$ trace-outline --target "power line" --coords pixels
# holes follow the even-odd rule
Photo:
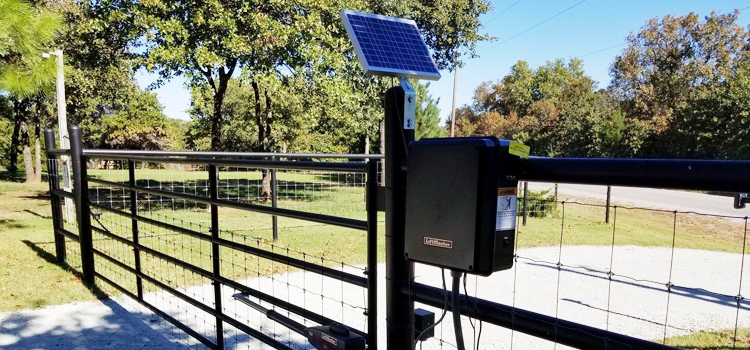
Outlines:
[[[524,0],[518,0],[510,6],[499,13],[494,17],[488,21],[483,24],[486,25],[490,22],[497,18],[504,13],[509,10],[517,4]]]
[[[502,44],[507,42],[533,29],[560,15],[581,4],[588,0],[583,0],[579,2],[554,15],[519,33],[481,52],[479,53],[481,54],[491,50],[497,47]]]
[[[620,47],[627,45],[629,43],[623,43],[603,49],[598,50],[593,52],[588,53],[583,55],[577,56],[579,58],[591,55],[605,51]]]

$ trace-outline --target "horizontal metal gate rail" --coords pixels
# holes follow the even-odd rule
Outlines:
[[[274,157],[292,159],[324,159],[328,158],[379,159],[381,155],[341,155],[199,152],[82,150],[81,130],[75,126],[70,126],[71,150],[54,149],[54,135],[50,129],[45,132],[56,244],[63,244],[66,237],[81,244],[84,280],[91,284],[95,276],[143,305],[211,349],[224,349],[222,324],[226,323],[256,339],[277,349],[290,349],[287,345],[222,312],[220,286],[225,285],[323,326],[334,323],[332,319],[223,276],[219,273],[221,265],[218,255],[220,247],[247,254],[314,273],[349,284],[367,289],[367,331],[349,327],[352,331],[366,337],[369,350],[377,347],[377,181],[377,162],[342,162],[284,161],[247,158]],[[367,221],[276,207],[271,207],[222,199],[217,196],[219,167],[239,167],[251,169],[334,172],[368,175],[366,191]],[[217,208],[230,208],[312,222],[367,232],[367,266],[364,277],[311,262],[219,237]],[[209,173],[209,196],[203,196],[138,186],[133,171],[135,162],[181,164],[205,166]],[[138,214],[137,193],[195,202],[211,206],[211,232],[201,232]],[[151,225],[211,244],[213,265],[212,270],[201,267],[140,243],[138,236],[138,223]],[[214,306],[209,305],[171,286],[141,269],[140,263],[141,253],[184,269],[210,281],[214,286]],[[211,339],[143,299],[141,280],[149,283],[209,315],[216,317],[216,339]],[[120,160],[128,162],[128,180],[123,183],[86,176],[86,163],[93,159]],[[88,201],[87,183],[130,192],[130,205],[120,209]],[[99,225],[90,225],[90,209],[114,214],[132,221],[132,237],[124,237],[111,232],[95,217]],[[93,246],[91,239],[92,232],[133,249],[135,257],[134,267]],[[137,293],[94,270],[94,258],[107,262],[137,278]],[[74,159],[75,191],[71,193],[59,189],[55,158],[68,155]],[[60,202],[61,198],[75,198],[78,216],[79,234],[67,231],[61,223]],[[64,262],[64,248],[57,247],[57,258]],[[274,219],[274,239],[276,236],[276,223]]]

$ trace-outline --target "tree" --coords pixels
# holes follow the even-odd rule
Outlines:
[[[452,0],[434,3],[426,3],[414,0],[393,3],[345,2],[321,3],[313,0],[272,2],[260,1],[208,1],[175,3],[163,1],[139,2],[133,1],[110,0],[99,3],[98,8],[126,21],[136,17],[142,35],[131,39],[132,45],[143,44],[142,65],[166,79],[176,75],[186,76],[193,88],[206,84],[210,88],[212,112],[209,119],[212,149],[221,149],[222,127],[226,121],[223,110],[230,78],[239,71],[248,78],[255,98],[254,117],[265,124],[257,130],[261,148],[270,147],[273,125],[279,120],[272,112],[280,99],[271,88],[275,83],[303,85],[295,81],[301,78],[318,86],[337,84],[341,92],[336,94],[337,100],[352,104],[335,110],[375,109],[379,107],[379,92],[363,100],[357,95],[375,85],[378,92],[385,86],[380,79],[363,78],[339,17],[339,9],[346,7],[414,18],[422,27],[428,43],[435,51],[434,57],[441,67],[449,66],[458,47],[468,48],[472,52],[476,41],[486,38],[476,33],[480,23],[477,17],[489,9],[487,1]],[[377,114],[357,112],[353,118],[356,123]],[[341,120],[338,115],[325,113],[324,117],[335,123]],[[376,124],[370,121],[357,124],[368,126]]]
[[[735,100],[745,95],[745,72],[748,60],[748,32],[736,23],[740,12],[722,15],[713,13],[702,21],[697,14],[691,13],[685,16],[666,16],[660,20],[654,19],[647,22],[639,32],[628,37],[628,46],[615,60],[611,69],[612,83],[609,89],[622,105],[627,117],[628,130],[639,130],[642,142],[637,147],[639,156],[678,157],[736,157],[741,155],[734,150],[728,150],[726,140],[735,139],[735,133],[743,134],[747,128],[730,129],[730,126],[739,126],[748,124],[744,101]]]
[[[429,93],[428,91],[430,84],[418,84],[415,85],[416,89],[416,111],[415,120],[416,120],[415,135],[415,139],[428,138],[445,137],[447,134],[445,129],[439,126],[440,120],[440,111],[437,105],[440,99],[435,100]]]
[[[9,166],[11,172],[17,171],[16,165],[18,145],[22,145],[23,162],[26,175],[26,182],[41,182],[41,156],[39,150],[39,138],[43,115],[34,113],[33,109],[44,105],[43,97],[45,92],[49,93],[54,85],[55,71],[55,61],[43,60],[42,54],[50,45],[61,26],[60,17],[42,8],[35,8],[21,0],[5,0],[0,3],[0,34],[0,90],[6,91],[13,100],[14,125],[11,140]],[[34,168],[31,151],[30,123],[34,123],[36,127],[35,138],[38,170]]]
[[[494,135],[500,138],[516,140],[529,145],[534,154],[549,156],[614,156],[622,138],[623,118],[607,91],[597,91],[595,82],[584,73],[582,60],[573,59],[568,62],[558,59],[533,70],[523,60],[511,67],[510,73],[499,81],[482,83],[475,91],[473,105],[462,108],[456,120],[460,135]]]

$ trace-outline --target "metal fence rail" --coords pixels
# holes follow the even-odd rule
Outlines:
[[[97,279],[132,298],[182,331],[204,346],[212,349],[235,348],[244,338],[237,331],[276,349],[298,348],[302,344],[277,329],[264,329],[265,320],[250,321],[248,311],[229,306],[231,291],[242,292],[273,308],[278,308],[299,322],[328,325],[345,319],[325,316],[326,304],[340,304],[344,318],[344,307],[362,311],[365,328],[350,324],[352,331],[366,337],[370,350],[377,347],[377,178],[377,162],[328,162],[299,160],[291,161],[248,159],[267,156],[259,154],[203,152],[199,154],[179,152],[125,152],[102,150],[82,150],[80,128],[70,126],[71,150],[55,149],[52,130],[45,131],[57,258],[62,262],[67,261],[65,239],[74,240],[80,247],[80,272],[85,283],[94,283]],[[278,218],[299,223],[308,222],[319,226],[296,224],[301,230],[335,228],[365,232],[366,257],[365,267],[351,265],[275,244],[279,229],[289,228],[278,223]],[[342,193],[341,197],[358,192],[361,214],[357,210],[349,217],[315,211],[302,201],[279,200],[278,172],[284,172],[281,178],[323,181],[317,188]],[[242,233],[242,223],[220,213],[230,211],[273,217],[272,242]],[[74,187],[72,193],[60,190],[57,172],[57,156],[71,155],[73,163]],[[195,179],[175,185],[175,179],[152,177],[148,169],[155,166],[190,166],[188,173]],[[240,178],[271,175],[272,204],[239,194],[244,191],[258,191],[257,185]],[[283,283],[273,276],[279,272],[293,273],[290,269],[305,272],[301,287],[286,280],[286,300],[263,288],[269,276],[272,289]],[[70,232],[63,224],[60,202],[64,198],[75,198],[78,232]],[[329,281],[341,281],[341,294],[336,298],[305,286],[310,280],[306,273],[320,276],[321,288]],[[291,300],[292,288],[298,288],[305,299],[321,297],[321,308],[317,311]],[[344,284],[363,289],[367,297],[361,302],[347,301]],[[282,154],[289,159],[343,158],[339,155],[304,155]],[[305,193],[318,184],[295,183],[299,188],[283,188],[292,194]],[[114,170],[97,170],[100,163]],[[228,180],[220,180],[220,173],[227,175]],[[375,156],[363,156],[356,159],[379,158]],[[232,177],[238,177],[233,188]]]

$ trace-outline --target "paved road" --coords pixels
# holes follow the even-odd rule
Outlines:
[[[750,205],[744,209],[734,209],[733,204],[734,199],[730,197],[719,196],[682,191],[658,189],[612,186],[611,201],[617,204],[668,210],[689,211],[707,214],[743,217],[750,216]],[[558,184],[558,193],[565,195],[580,196],[599,199],[603,201],[606,200],[606,186],[601,186],[570,184]],[[535,191],[553,188],[555,184],[549,183],[533,183],[529,182],[529,189]]]

